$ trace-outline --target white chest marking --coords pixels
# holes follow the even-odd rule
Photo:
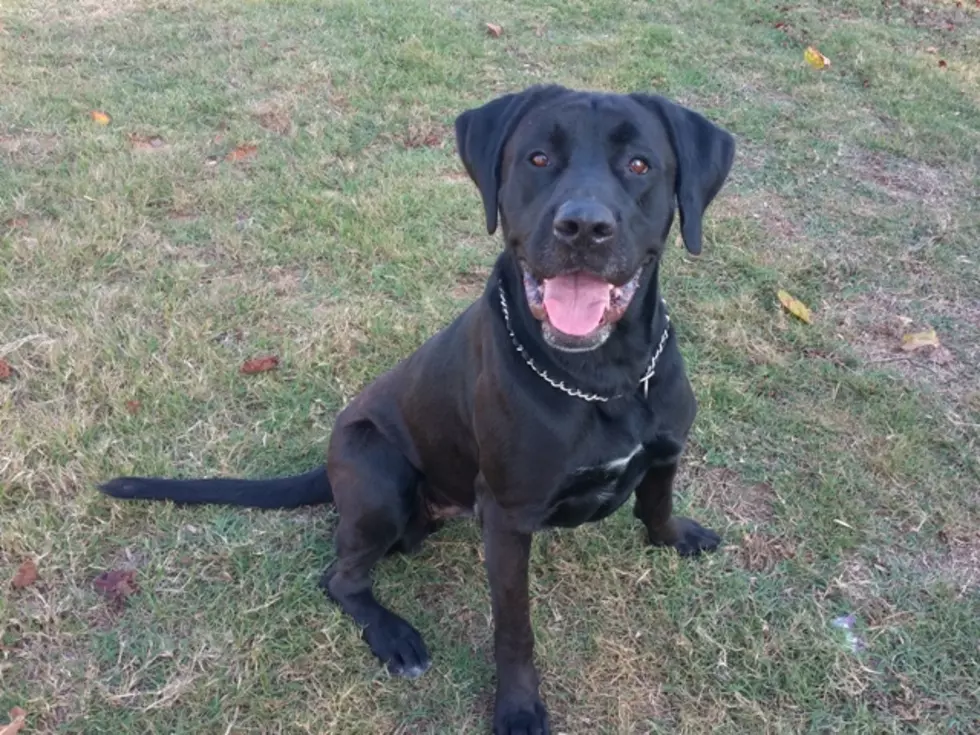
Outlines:
[[[622,473],[626,468],[632,459],[640,453],[643,449],[643,445],[639,444],[626,456],[613,460],[603,465],[603,469],[611,472]]]

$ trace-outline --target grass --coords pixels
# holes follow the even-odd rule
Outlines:
[[[111,503],[92,484],[119,473],[260,475],[297,472],[320,461],[333,416],[365,383],[413,349],[477,295],[499,244],[484,234],[479,201],[454,154],[450,124],[457,113],[500,92],[542,81],[621,91],[656,89],[706,113],[739,136],[734,176],[708,214],[706,252],[697,261],[670,247],[664,285],[701,407],[680,490],[681,507],[725,532],[726,550],[696,564],[645,549],[628,509],[594,527],[538,537],[531,576],[538,659],[556,732],[975,732],[980,718],[980,459],[980,280],[978,276],[980,108],[980,11],[972,3],[862,0],[831,2],[544,1],[476,2],[93,0],[14,0],[0,17],[0,352],[16,372],[0,388],[0,714],[17,705],[28,711],[27,733],[454,733],[487,731],[493,684],[489,603],[475,527],[453,523],[413,558],[387,560],[378,573],[379,594],[423,631],[436,661],[421,681],[392,681],[379,670],[351,623],[323,599],[314,582],[332,555],[333,511],[260,512]],[[98,573],[135,568],[141,591],[120,610],[92,587]],[[935,327],[943,346],[930,354],[895,352],[903,333]],[[796,323],[777,308],[778,288],[786,288],[814,308],[814,325]],[[241,361],[266,353],[282,358],[276,372],[242,377]],[[5,584],[25,558],[36,561],[41,580],[24,590]],[[849,613],[866,648],[855,653],[831,620]],[[811,43],[833,61],[822,73],[801,61]],[[224,157],[238,145],[256,145],[255,154],[235,163]],[[107,127],[90,120],[92,109],[112,115]],[[496,40],[484,32],[488,20],[505,29]]]

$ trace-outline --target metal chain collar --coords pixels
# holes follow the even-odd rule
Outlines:
[[[563,381],[552,378],[544,369],[540,368],[517,338],[512,328],[509,310],[502,286],[498,284],[500,302],[506,328],[514,346],[530,369],[548,384],[570,396],[590,402],[606,402],[623,396],[625,394],[618,394],[610,396],[584,392],[576,388],[566,386]],[[648,395],[649,382],[655,375],[657,364],[666,344],[669,335],[670,317],[668,312],[666,315],[667,323],[660,338],[658,346],[651,359],[646,372],[639,382],[643,385],[644,397]],[[666,310],[666,303],[662,302]]]

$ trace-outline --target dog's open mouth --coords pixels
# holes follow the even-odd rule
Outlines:
[[[546,342],[559,349],[574,351],[594,349],[608,338],[613,326],[624,314],[637,290],[642,268],[638,270],[628,282],[618,287],[590,273],[579,271],[539,280],[523,267],[523,279],[526,297],[532,314],[541,322]]]

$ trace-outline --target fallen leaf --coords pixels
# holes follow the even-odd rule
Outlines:
[[[35,563],[31,560],[27,558],[20,566],[14,576],[11,583],[15,589],[22,589],[32,585],[38,580],[38,573]]]
[[[500,25],[489,22],[485,24],[489,35],[494,38],[499,38],[502,34],[503,30]]]
[[[18,707],[13,707],[9,712],[9,716],[12,721],[8,724],[0,727],[0,735],[16,735],[25,726],[26,712]]]
[[[226,160],[234,162],[245,160],[253,156],[257,153],[257,146],[250,144],[242,144],[230,151],[226,156]]]
[[[4,359],[0,358],[0,381],[4,381],[9,380],[12,376],[14,371],[11,365],[7,362]]]
[[[29,226],[29,221],[27,217],[15,217],[10,219],[9,219],[4,223],[8,228],[13,229],[25,229]]]
[[[939,59],[938,64],[939,68],[943,68],[944,69],[948,67],[947,61],[943,59]]]
[[[131,414],[136,414],[140,411],[141,407],[141,402],[137,400],[128,400],[125,405],[127,411]]]
[[[937,334],[933,329],[925,331],[907,334],[902,337],[902,342],[901,349],[907,352],[913,352],[922,349],[939,347],[940,345]]]
[[[789,313],[808,324],[812,323],[811,318],[811,311],[807,306],[792,296],[786,290],[779,290],[777,294],[779,300],[781,304]]]
[[[136,570],[110,570],[99,575],[93,583],[96,590],[105,597],[115,602],[122,602],[139,591],[138,585],[135,580]]]
[[[246,374],[253,374],[265,372],[273,370],[277,368],[279,364],[279,358],[275,356],[264,356],[266,357],[256,358],[245,361],[241,367],[241,373]]]
[[[156,150],[164,147],[165,144],[162,138],[158,136],[147,137],[134,134],[129,134],[129,139],[132,146],[135,150],[147,151]]]
[[[111,121],[111,117],[106,113],[98,110],[94,110],[89,113],[91,118],[96,124],[104,126],[109,124]]]
[[[813,47],[808,47],[804,52],[804,58],[806,62],[816,69],[823,69],[832,65],[829,59]]]

